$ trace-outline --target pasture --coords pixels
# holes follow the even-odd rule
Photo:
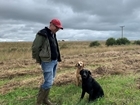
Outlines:
[[[59,43],[62,60],[63,61],[59,63],[56,78],[50,94],[51,99],[60,105],[76,105],[79,100],[81,93],[81,87],[75,86],[75,72],[76,70],[75,65],[79,60],[85,62],[85,68],[89,69],[92,73],[92,76],[100,83],[103,88],[105,92],[105,97],[94,102],[88,104],[93,105],[140,105],[140,45],[135,45],[113,46],[109,47],[105,46],[104,42],[101,42],[101,46],[97,47],[89,47],[90,42],[83,41],[79,42],[73,41],[69,42],[65,41],[60,41]],[[0,105],[35,105],[36,100],[36,96],[38,92],[38,88],[43,81],[42,72],[40,67],[32,58],[31,54],[31,50],[32,42],[1,42],[0,45]],[[82,101],[77,105],[88,105],[87,100],[89,95],[86,95]]]

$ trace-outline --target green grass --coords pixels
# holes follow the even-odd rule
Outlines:
[[[53,86],[51,91],[50,96],[52,100],[53,101],[58,103],[58,105],[140,105],[140,89],[139,91],[136,87],[136,81],[134,81],[138,78],[138,74],[136,75],[132,75],[127,75],[126,76],[122,75],[117,75],[99,78],[96,79],[102,86],[104,90],[105,94],[104,98],[100,99],[95,102],[91,103],[88,104],[88,94],[86,94],[83,100],[78,104],[79,99],[81,94],[81,88],[74,85],[74,84],[59,86]],[[0,105],[35,105],[36,97],[38,90],[39,89],[28,86],[30,87],[20,87],[4,95],[0,95]]]
[[[0,82],[0,86],[2,86],[6,83],[10,81],[7,79],[1,79]]]

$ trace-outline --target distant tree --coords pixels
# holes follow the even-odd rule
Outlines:
[[[89,47],[101,46],[100,45],[100,43],[98,41],[94,41],[90,43]]]
[[[140,40],[136,40],[136,42],[135,40],[133,44],[140,45]]]
[[[117,45],[124,45],[132,43],[126,38],[118,38],[116,41]]]
[[[106,41],[106,45],[109,46],[116,45],[116,41],[115,38],[111,37],[112,38],[108,38]]]

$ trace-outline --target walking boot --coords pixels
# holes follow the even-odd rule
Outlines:
[[[36,105],[42,105],[44,97],[45,97],[45,92],[46,90],[40,87],[39,92],[37,98],[37,100]]]
[[[45,96],[43,102],[45,105],[56,105],[56,104],[51,102],[48,98],[50,90],[51,89],[47,89],[45,92]]]

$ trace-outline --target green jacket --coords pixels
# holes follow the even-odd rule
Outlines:
[[[45,27],[46,28],[41,30],[37,33],[32,45],[32,58],[37,60],[36,61],[36,62],[41,64],[41,61],[46,62],[50,62],[51,60],[51,50],[49,40],[47,36],[48,33],[47,32],[48,29]],[[55,38],[57,45],[58,53],[59,55],[57,60],[60,62],[61,61],[59,47],[58,48],[58,43],[56,37],[56,36],[55,34]]]

